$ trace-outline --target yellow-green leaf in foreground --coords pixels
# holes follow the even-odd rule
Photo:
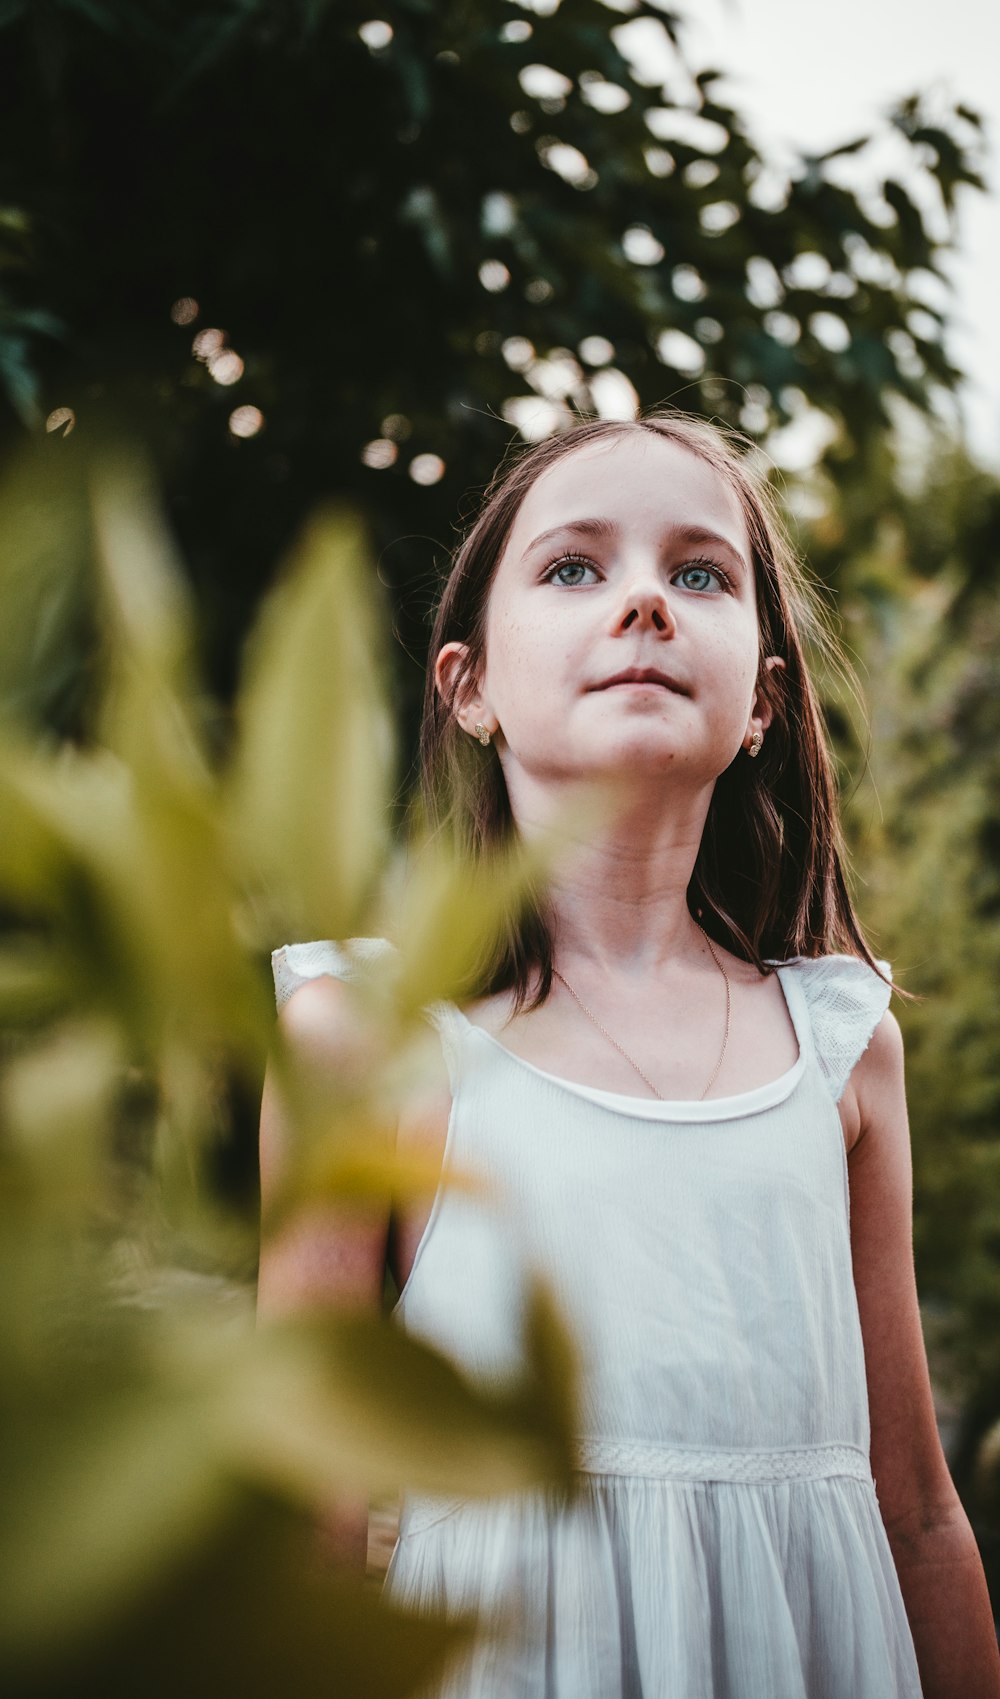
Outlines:
[[[219,1390],[215,1417],[228,1449],[259,1480],[313,1504],[318,1486],[327,1494],[360,1486],[375,1494],[405,1489],[475,1496],[512,1491],[545,1484],[567,1487],[571,1480],[571,1438],[576,1411],[576,1375],[574,1350],[550,1303],[536,1291],[527,1300],[530,1321],[520,1373],[471,1379],[436,1351],[388,1320],[362,1313],[336,1312],[262,1325],[254,1350],[235,1349]]]
[[[461,1001],[480,982],[484,966],[496,951],[498,941],[529,898],[539,875],[539,857],[512,848],[489,863],[476,864],[455,855],[443,839],[433,839],[418,847],[392,921],[398,954],[395,988],[398,1009],[403,1019],[414,1019],[427,1006],[439,1000]]]
[[[355,932],[383,864],[394,754],[391,723],[385,699],[367,541],[357,518],[345,511],[333,511],[314,518],[265,608],[248,645],[246,675],[240,702],[241,740],[234,773],[232,828],[251,888],[260,889],[267,925],[287,938],[343,938]]]
[[[50,444],[34,438],[5,470],[0,488],[0,610],[0,718],[28,727],[42,722],[54,707],[64,713],[68,705],[76,706],[85,660],[93,644],[89,565],[91,530],[83,461],[74,444],[67,444],[55,466]]]
[[[124,1071],[120,1036],[111,1022],[106,1019],[64,1024],[10,1061],[0,1080],[0,1116],[6,1136],[0,1184],[9,1197],[14,1192],[30,1193],[39,1219],[61,1212],[76,1226],[85,1208],[95,1204],[107,1179],[109,1130]]]
[[[105,642],[105,694],[100,723],[101,741],[137,770],[151,764],[187,784],[207,781],[208,770],[195,721],[194,619],[183,573],[161,518],[147,471],[136,458],[119,456],[98,466],[92,481],[94,525]]]
[[[468,1618],[446,1621],[427,1612],[416,1618],[382,1604],[363,1580],[321,1569],[310,1529],[271,1502],[246,1497],[199,1546],[95,1632],[80,1637],[56,1636],[14,1667],[7,1663],[8,1692],[30,1692],[32,1699],[77,1699],[90,1694],[106,1699],[196,1699],[277,1699],[402,1699],[422,1692],[449,1655],[467,1644],[474,1626]]]
[[[201,739],[193,662],[193,619],[182,574],[140,468],[109,463],[94,480],[94,502],[108,675],[101,725],[105,745],[116,751],[128,770],[132,852],[119,894],[145,980],[136,992],[139,1008],[147,1007],[154,1034],[168,1023],[197,1042],[198,1032],[227,1033],[234,1046],[248,1052],[265,1040],[267,1013],[259,981],[243,949],[238,930],[242,890],[234,871],[218,786]]]

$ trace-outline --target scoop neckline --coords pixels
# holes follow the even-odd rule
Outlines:
[[[468,1031],[481,1037],[491,1047],[517,1066],[558,1089],[601,1106],[641,1119],[715,1122],[731,1119],[774,1106],[788,1097],[805,1071],[809,1049],[808,1016],[800,984],[788,970],[790,964],[774,964],[798,1044],[798,1055],[791,1067],[775,1079],[740,1093],[694,1100],[670,1100],[641,1097],[635,1094],[614,1092],[584,1084],[547,1071],[519,1056],[481,1026],[471,1021],[456,1004],[448,1004]]]

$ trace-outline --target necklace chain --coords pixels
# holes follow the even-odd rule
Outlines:
[[[562,973],[553,966],[552,973],[564,986],[584,1013],[636,1072],[657,1100],[667,1101],[638,1064],[583,1001]],[[724,1036],[721,1051],[714,1070],[698,1101],[704,1100],[718,1076],[727,1051],[731,1025],[731,985],[723,963],[711,939],[703,927],[695,921],[706,940],[710,952],[723,977],[726,988],[726,1015]]]

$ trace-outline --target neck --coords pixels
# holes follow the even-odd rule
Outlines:
[[[557,812],[549,806],[522,807],[517,817],[519,830],[527,840],[556,827],[559,845],[546,890],[546,906],[552,927],[556,964],[572,977],[574,963],[629,976],[654,972],[664,965],[704,955],[704,940],[688,910],[687,893],[700,844],[713,788],[680,795],[669,808],[661,791],[642,797],[621,787],[608,790],[599,802],[596,826],[594,800]]]

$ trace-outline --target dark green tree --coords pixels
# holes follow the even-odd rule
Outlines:
[[[856,654],[869,725],[844,696],[830,706],[844,762],[844,790],[861,910],[878,949],[893,961],[898,982],[923,1000],[897,1006],[907,1045],[907,1077],[914,1164],[915,1259],[933,1366],[958,1421],[952,1440],[954,1477],[977,1530],[994,1595],[1000,1584],[1000,1479],[995,1458],[1000,1402],[1000,1048],[995,1012],[1000,963],[1000,622],[997,603],[1000,482],[954,443],[933,435],[915,440],[911,421],[904,478],[887,445],[853,481],[822,475],[809,493],[822,514],[803,534],[813,563],[838,589],[844,629]]]
[[[595,406],[601,372],[620,371],[645,405],[670,400],[764,431],[807,401],[835,413],[848,443],[867,453],[894,393],[925,409],[955,381],[928,286],[961,185],[976,183],[977,120],[961,107],[934,121],[913,97],[887,120],[902,153],[900,179],[847,187],[865,137],[781,171],[764,156],[711,69],[692,74],[679,15],[650,2],[385,0],[375,19],[357,0],[12,0],[0,10],[0,149],[4,285],[0,345],[7,450],[54,411],[76,430],[50,446],[63,466],[107,411],[151,444],[200,602],[212,679],[228,692],[240,637],[274,560],[320,495],[347,495],[370,517],[384,577],[395,590],[403,647],[419,652],[435,554],[534,398],[534,429]],[[637,25],[670,47],[676,72],[665,89],[633,57]],[[228,425],[235,407],[259,409],[265,428],[242,439]],[[902,178],[909,166],[937,202],[939,218]],[[64,682],[55,717],[72,721],[73,695]],[[416,669],[404,679],[404,704],[415,698]]]

